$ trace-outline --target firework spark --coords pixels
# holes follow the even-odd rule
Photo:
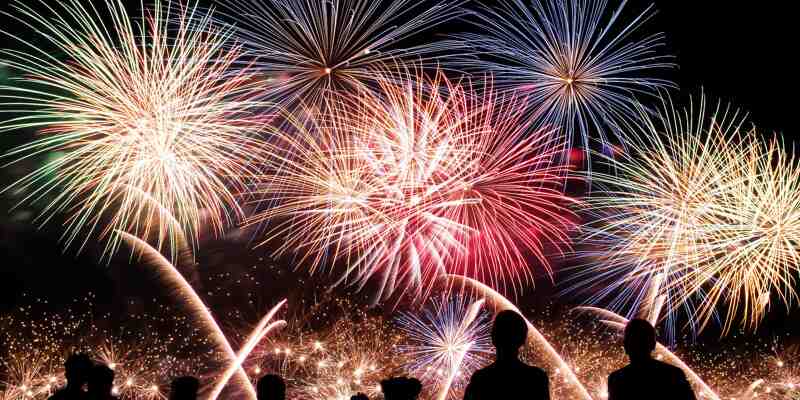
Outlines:
[[[598,132],[601,145],[610,142],[609,129],[614,130],[618,123],[627,121],[636,116],[636,94],[653,94],[657,88],[671,86],[669,82],[647,74],[672,67],[667,58],[656,53],[662,45],[663,35],[656,34],[637,39],[638,29],[655,14],[651,5],[629,22],[623,23],[621,17],[626,1],[622,1],[617,9],[609,9],[607,0],[584,0],[574,1],[552,0],[504,0],[499,7],[486,5],[475,15],[477,25],[484,33],[465,33],[457,36],[458,40],[465,41],[490,58],[467,58],[454,63],[458,66],[481,72],[489,70],[494,74],[498,87],[521,91],[529,96],[530,112],[541,124],[561,128],[571,144],[575,136],[579,137],[581,144],[588,148],[591,134]]]
[[[376,80],[372,70],[376,65],[408,59],[422,61],[443,50],[453,51],[453,47],[443,48],[434,42],[401,49],[392,47],[409,38],[463,14],[460,0],[438,1],[431,5],[411,0],[393,0],[382,2],[367,2],[356,0],[308,1],[283,0],[226,0],[221,2],[236,21],[236,35],[255,56],[254,68],[265,77],[266,92],[271,100],[289,106],[300,102],[314,106],[325,105],[326,94],[347,95],[364,88],[367,83]]]
[[[501,288],[508,282],[516,288],[531,280],[532,268],[540,265],[549,272],[548,251],[566,248],[571,221],[568,207],[573,200],[563,194],[564,173],[569,169],[558,162],[561,149],[547,132],[533,129],[513,116],[523,99],[512,101],[488,89],[476,92],[468,82],[452,82],[439,72],[430,77],[419,72],[413,83],[398,84],[382,78],[376,91],[365,91],[344,105],[331,105],[331,116],[295,122],[295,133],[276,132],[270,146],[273,157],[259,194],[275,205],[252,219],[251,223],[268,221],[274,225],[265,241],[279,237],[287,239],[277,252],[301,252],[314,269],[333,260],[343,260],[345,265],[340,282],[348,281],[362,288],[369,282],[377,282],[376,300],[430,291],[437,276],[449,271],[471,276]]]
[[[163,389],[173,377],[207,370],[198,356],[206,347],[205,334],[194,328],[188,320],[172,313],[169,307],[159,306],[159,315],[155,317],[147,314],[126,315],[124,324],[117,326],[110,314],[100,315],[87,311],[94,308],[94,297],[90,294],[61,305],[58,312],[48,312],[25,305],[0,317],[2,348],[0,352],[0,400],[45,400],[65,383],[63,366],[65,358],[74,351],[82,352],[113,369],[115,373],[115,384],[112,390],[116,395],[135,400],[166,399]],[[37,304],[46,303],[45,299],[37,299]],[[171,332],[178,330],[180,334],[164,333]]]
[[[489,326],[487,316],[480,313],[483,300],[469,304],[464,296],[456,296],[451,299],[443,295],[439,300],[434,301],[432,307],[426,308],[420,315],[415,312],[405,312],[396,319],[400,329],[407,338],[408,344],[400,346],[398,350],[409,355],[413,363],[405,368],[414,376],[418,377],[428,387],[434,387],[440,394],[440,398],[459,398],[457,390],[461,389],[473,372],[487,363],[488,356],[493,352],[489,336]]]
[[[41,2],[48,13],[41,14],[21,2],[14,2],[15,14],[4,14],[35,30],[47,44],[65,55],[65,61],[9,32],[3,32],[20,43],[27,51],[2,50],[0,63],[24,74],[11,86],[3,86],[6,112],[24,114],[1,122],[0,131],[35,128],[44,136],[9,152],[4,156],[18,160],[60,150],[64,156],[48,162],[9,187],[24,192],[23,202],[42,203],[44,210],[40,220],[43,224],[61,212],[69,214],[63,240],[82,248],[90,239],[89,231],[110,239],[105,248],[109,256],[121,244],[115,230],[125,230],[145,238],[157,235],[160,247],[175,229],[161,218],[165,207],[179,222],[196,245],[203,213],[208,213],[209,226],[218,234],[243,215],[235,197],[252,176],[251,163],[259,143],[256,137],[264,122],[263,105],[253,100],[258,88],[248,70],[232,67],[243,56],[240,47],[229,46],[231,31],[213,27],[210,15],[203,15],[192,7],[157,1],[149,12],[143,9],[141,26],[133,25],[121,2],[105,1],[105,8],[114,23],[108,27],[97,20],[100,11],[88,8],[77,0],[69,0],[54,6]],[[156,206],[141,195],[153,198]]]
[[[312,315],[317,321],[307,321],[302,318],[290,320],[287,329],[260,348],[262,356],[253,359],[256,364],[247,368],[257,374],[266,372],[279,373],[287,380],[287,391],[292,397],[316,400],[347,399],[358,391],[374,396],[380,393],[379,381],[400,371],[406,356],[396,351],[400,337],[391,330],[391,325],[382,318],[353,310],[354,305],[348,302],[340,303],[338,310],[327,310],[325,315]],[[319,322],[325,325],[313,327],[307,325]],[[332,313],[337,314],[344,311],[331,322]]]

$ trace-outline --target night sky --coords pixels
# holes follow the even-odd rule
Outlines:
[[[642,27],[645,33],[664,32],[668,46],[666,52],[674,55],[678,67],[670,76],[681,88],[672,94],[679,100],[698,95],[702,89],[713,99],[721,99],[750,112],[750,119],[766,133],[780,132],[789,144],[798,132],[796,56],[798,25],[790,2],[758,2],[658,0],[655,5],[659,11],[653,20]],[[5,193],[0,199],[0,312],[8,310],[35,296],[47,297],[55,305],[90,291],[96,294],[99,303],[115,309],[130,298],[155,296],[159,289],[148,277],[138,273],[136,265],[128,265],[127,254],[122,254],[107,264],[98,262],[98,250],[90,247],[77,256],[73,248],[64,252],[58,241],[59,227],[55,224],[36,230],[25,210],[8,212],[12,202]],[[230,287],[236,287],[236,273],[261,265],[265,280],[277,279],[273,293],[264,294],[266,304],[276,294],[292,293],[298,278],[307,277],[305,271],[291,272],[291,260],[281,260],[275,263],[279,268],[269,267],[266,249],[251,250],[246,237],[205,243],[198,255],[198,264],[209,265],[204,279],[217,282],[229,270]],[[552,296],[557,290],[544,278],[522,301],[524,307],[535,308],[550,301],[567,306],[578,300]],[[773,331],[800,329],[800,314],[796,310],[788,316],[777,306],[761,329]],[[4,187],[15,176],[13,168],[0,170],[0,182]],[[6,150],[18,141],[3,136],[0,140],[0,149]],[[629,10],[641,10],[651,2],[629,1]],[[711,330],[705,339],[714,341],[719,333]],[[6,23],[7,17],[0,16],[0,23]],[[461,24],[445,25],[454,29]],[[321,277],[320,284],[324,285],[326,277]],[[0,9],[9,10],[5,4]]]

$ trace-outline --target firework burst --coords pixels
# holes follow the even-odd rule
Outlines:
[[[307,1],[283,0],[224,0],[223,4],[236,23],[236,35],[255,56],[255,69],[264,76],[266,92],[269,99],[288,106],[301,102],[315,106],[325,105],[323,99],[333,92],[337,96],[351,94],[354,89],[359,90],[376,78],[371,72],[375,66],[390,60],[394,63],[405,58],[420,62],[445,49],[432,42],[402,49],[392,48],[398,43],[464,13],[461,7],[462,1],[437,1],[432,6],[414,0],[394,0],[378,2],[368,2],[355,0]]]
[[[396,320],[400,328],[407,338],[407,344],[399,346],[398,350],[408,355],[412,363],[405,367],[410,373],[423,381],[424,385],[442,394],[441,398],[460,398],[460,392],[473,372],[487,363],[490,355],[493,351],[489,335],[489,319],[487,314],[479,312],[483,302],[469,303],[464,296],[447,297],[442,296],[420,314],[409,312],[401,314]]]
[[[54,7],[41,3],[49,13],[41,14],[20,2],[14,4],[15,13],[7,15],[36,30],[47,43],[65,55],[65,61],[6,31],[28,51],[2,50],[2,63],[23,74],[13,86],[5,86],[4,101],[8,112],[25,114],[0,123],[0,131],[30,128],[39,129],[43,137],[9,152],[4,156],[18,160],[50,152],[64,152],[62,157],[49,161],[10,187],[24,193],[24,202],[41,203],[45,209],[39,221],[46,222],[59,213],[67,213],[65,242],[83,247],[95,231],[108,238],[107,254],[113,253],[120,244],[115,229],[131,232],[140,237],[158,236],[159,247],[169,241],[175,227],[161,215],[172,214],[196,244],[201,222],[207,222],[216,234],[242,216],[235,197],[251,176],[250,163],[260,143],[255,137],[264,124],[263,105],[253,101],[257,88],[248,72],[232,66],[241,58],[242,50],[229,44],[231,32],[214,27],[209,15],[202,15],[191,7],[157,1],[150,11],[143,11],[141,26],[133,25],[121,2],[105,1],[103,12],[109,13],[113,23],[107,27],[97,20],[100,11],[85,7],[81,1],[71,0]]]
[[[299,252],[316,268],[339,259],[344,265],[340,282],[350,282],[361,288],[374,281],[378,288],[375,300],[430,291],[437,277],[449,270],[478,278],[498,287],[510,280],[516,288],[532,276],[530,257],[549,271],[547,251],[565,248],[571,226],[568,207],[572,201],[562,192],[567,166],[558,163],[561,147],[554,144],[549,132],[534,129],[512,117],[523,100],[512,101],[489,90],[476,92],[468,82],[452,82],[439,72],[430,77],[419,72],[414,80],[400,84],[384,78],[376,88],[327,107],[336,111],[327,116],[295,122],[295,132],[277,132],[270,142],[270,162],[259,193],[272,206],[252,219],[252,223],[267,221],[273,226],[266,239],[288,238],[278,252]]]
[[[797,166],[774,145],[766,146],[758,142],[753,133],[742,128],[745,119],[737,112],[720,106],[708,114],[704,98],[696,110],[676,111],[666,99],[658,118],[646,120],[639,128],[646,139],[633,144],[623,163],[608,160],[617,174],[598,174],[598,184],[603,187],[589,202],[596,217],[587,231],[587,245],[603,253],[591,266],[576,274],[577,287],[592,288],[601,283],[607,287],[592,294],[590,302],[609,301],[610,307],[628,316],[644,313],[659,315],[663,305],[672,341],[674,337],[674,311],[685,311],[693,332],[703,329],[724,304],[727,314],[722,328],[727,332],[738,317],[751,327],[757,325],[769,303],[769,293],[779,291],[785,301],[797,298],[791,284],[796,270],[797,233],[792,216],[797,212],[796,194]]]
[[[737,316],[741,315],[742,323],[752,329],[756,327],[770,306],[772,295],[778,295],[782,303],[788,307],[797,301],[796,277],[800,269],[800,189],[800,165],[794,157],[788,155],[777,139],[767,144],[752,139],[738,158],[742,165],[734,179],[742,184],[729,186],[722,194],[718,213],[714,214],[714,224],[709,225],[709,245],[713,251],[712,259],[702,268],[690,270],[685,279],[690,290],[704,286],[708,280],[712,282],[698,311],[705,322],[713,312],[713,305],[723,303],[728,305],[723,325],[726,332],[736,321]]]
[[[477,26],[485,33],[463,33],[456,38],[468,43],[487,58],[465,58],[454,63],[468,70],[492,72],[499,88],[517,90],[529,96],[529,111],[542,125],[560,128],[571,143],[574,137],[580,138],[580,143],[588,148],[591,135],[598,134],[602,145],[614,137],[608,133],[620,123],[637,116],[635,94],[654,94],[656,88],[670,86],[669,82],[649,75],[654,72],[672,67],[667,57],[658,55],[663,39],[660,33],[637,39],[638,30],[654,14],[652,5],[630,21],[623,23],[621,15],[626,2],[622,1],[617,9],[609,9],[607,0],[584,0],[574,1],[552,0],[505,0],[498,6],[486,6],[474,14]]]

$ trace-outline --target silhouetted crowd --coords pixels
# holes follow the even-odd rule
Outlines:
[[[465,400],[503,400],[507,399],[550,400],[549,380],[545,370],[526,364],[519,359],[519,350],[526,342],[528,335],[528,325],[522,316],[515,312],[507,310],[497,314],[492,329],[491,337],[496,350],[496,361],[473,374],[463,396]],[[608,400],[695,400],[694,393],[682,370],[652,358],[656,343],[656,333],[654,327],[647,321],[635,318],[626,325],[624,336],[624,348],[631,361],[628,365],[612,373],[608,379]],[[51,396],[50,400],[109,400],[116,399],[113,392],[114,371],[106,365],[96,365],[86,354],[72,354],[65,363],[66,385]],[[393,377],[380,382],[384,400],[416,400],[424,388],[418,379],[406,377]],[[279,375],[269,374],[258,379],[256,388],[258,400],[286,400],[286,384]],[[169,400],[197,400],[200,382],[196,377],[185,376],[172,380]],[[351,400],[370,400],[364,393],[352,395]]]

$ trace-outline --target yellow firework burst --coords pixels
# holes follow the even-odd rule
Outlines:
[[[143,8],[141,24],[134,24],[120,1],[106,0],[102,12],[111,15],[111,25],[103,25],[99,10],[87,8],[82,1],[72,0],[56,4],[42,2],[44,14],[19,1],[8,16],[36,30],[46,44],[64,54],[63,58],[9,33],[26,51],[3,50],[1,63],[23,74],[7,87],[3,100],[11,112],[24,114],[0,122],[2,132],[29,128],[38,129],[41,137],[6,154],[6,158],[20,159],[58,151],[65,155],[46,163],[10,186],[24,193],[23,201],[43,204],[42,222],[58,214],[67,212],[65,242],[83,247],[95,231],[109,238],[105,253],[112,254],[119,246],[119,237],[110,233],[117,229],[143,237],[158,236],[159,246],[173,241],[169,237],[181,226],[196,243],[201,222],[207,220],[216,234],[242,215],[235,196],[251,176],[250,160],[256,156],[259,141],[255,136],[263,126],[262,104],[253,101],[257,86],[247,70],[233,67],[243,54],[237,46],[229,46],[230,32],[213,27],[210,15],[204,15],[192,6],[157,1],[151,9]]]
[[[587,243],[592,249],[588,255],[598,257],[600,262],[576,274],[576,287],[587,287],[603,282],[606,288],[592,293],[591,302],[610,301],[610,307],[634,315],[653,298],[663,300],[668,324],[673,327],[674,311],[686,311],[693,330],[703,329],[713,317],[724,311],[723,331],[727,332],[738,319],[752,328],[757,325],[768,306],[771,293],[778,292],[784,300],[797,299],[793,283],[797,270],[798,228],[794,220],[798,210],[798,166],[776,143],[766,145],[758,141],[753,130],[743,128],[744,118],[733,110],[718,106],[713,113],[707,113],[704,98],[698,108],[678,111],[665,99],[658,118],[648,118],[643,110],[644,123],[637,127],[643,139],[631,143],[630,151],[619,161],[608,159],[615,173],[593,175],[601,189],[589,200],[595,217],[588,230]]]

